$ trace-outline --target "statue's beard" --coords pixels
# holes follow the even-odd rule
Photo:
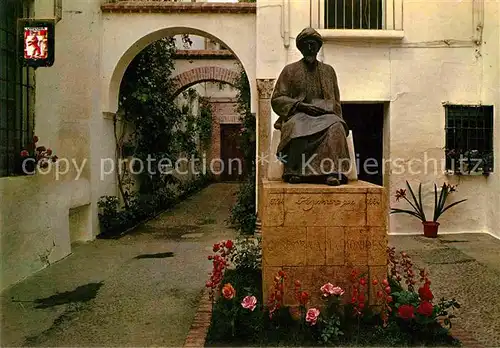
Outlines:
[[[316,60],[316,56],[304,56],[304,59],[306,63],[311,64],[315,62]]]

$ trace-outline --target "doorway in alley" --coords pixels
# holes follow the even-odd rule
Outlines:
[[[384,103],[364,104],[347,103],[342,105],[343,115],[345,120],[353,134],[354,146],[357,163],[358,179],[383,186],[383,134],[384,112]]]
[[[242,150],[240,147],[240,134],[242,126],[241,124],[220,124],[220,134],[221,138],[220,142],[221,146],[221,159],[223,163],[223,170],[220,177],[221,181],[239,181],[245,177],[246,171],[244,163],[244,155]]]

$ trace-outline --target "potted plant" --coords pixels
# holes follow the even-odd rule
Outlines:
[[[434,212],[432,221],[428,221],[423,208],[422,199],[422,185],[419,183],[418,194],[418,200],[410,184],[406,180],[406,184],[412,200],[408,199],[406,192],[406,189],[400,189],[396,191],[396,201],[402,198],[408,202],[412,208],[412,210],[405,209],[391,208],[391,214],[396,213],[405,213],[416,217],[422,221],[424,232],[424,236],[431,238],[436,238],[437,236],[438,228],[440,224],[437,221],[442,214],[446,211],[462,202],[467,201],[465,199],[452,203],[445,207],[445,203],[450,193],[456,191],[456,187],[445,183],[441,186],[441,191],[438,199],[438,189],[436,184],[434,184]]]
[[[39,138],[35,135],[33,138],[33,143],[27,146],[28,150],[24,149],[21,151],[20,155],[22,159],[21,168],[21,172],[24,174],[35,174],[37,167],[43,168],[47,168],[49,165],[49,161],[56,162],[58,158],[57,156],[53,154],[51,149],[44,146],[37,146]]]

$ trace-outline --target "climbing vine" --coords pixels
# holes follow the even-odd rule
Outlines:
[[[255,230],[256,218],[256,198],[255,175],[256,143],[256,122],[255,117],[251,112],[251,92],[248,78],[244,70],[240,66],[240,74],[235,86],[237,90],[237,111],[240,115],[242,123],[242,128],[240,140],[240,145],[243,150],[245,166],[250,169],[248,175],[238,191],[237,202],[232,208],[231,212],[230,221],[242,234],[253,234]]]
[[[189,158],[199,155],[200,141],[205,141],[211,131],[211,126],[206,126],[206,119],[211,116],[210,102],[203,100],[201,109],[202,117],[193,114],[190,106],[195,99],[201,99],[193,88],[183,93],[187,104],[180,106],[174,102],[172,75],[175,67],[173,56],[176,50],[174,38],[163,38],[153,43],[136,56],[125,72],[120,88],[120,97],[119,112],[121,119],[115,118],[116,158],[133,158],[131,162],[117,161],[116,170],[118,185],[124,208],[120,208],[116,197],[110,196],[102,197],[99,203],[102,235],[115,235],[121,233],[123,229],[156,214],[174,204],[181,198],[207,184],[211,177],[202,174],[194,175],[192,182],[180,181],[167,166],[174,163],[182,156]],[[184,34],[181,38],[183,45],[191,45],[190,37]]]

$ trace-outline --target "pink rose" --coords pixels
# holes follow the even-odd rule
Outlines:
[[[252,311],[254,310],[256,306],[257,300],[255,296],[246,296],[241,303],[242,307],[246,309],[250,309]]]
[[[320,289],[325,297],[332,295],[339,296],[343,295],[344,294],[344,290],[341,288],[337,286],[336,287],[334,286],[330,283],[325,283]]]
[[[305,317],[306,322],[310,323],[310,325],[315,325],[320,313],[319,309],[315,308],[311,308],[307,311],[306,315],[306,319]]]
[[[337,286],[333,288],[333,295],[337,296],[341,296],[346,292],[343,289]]]

